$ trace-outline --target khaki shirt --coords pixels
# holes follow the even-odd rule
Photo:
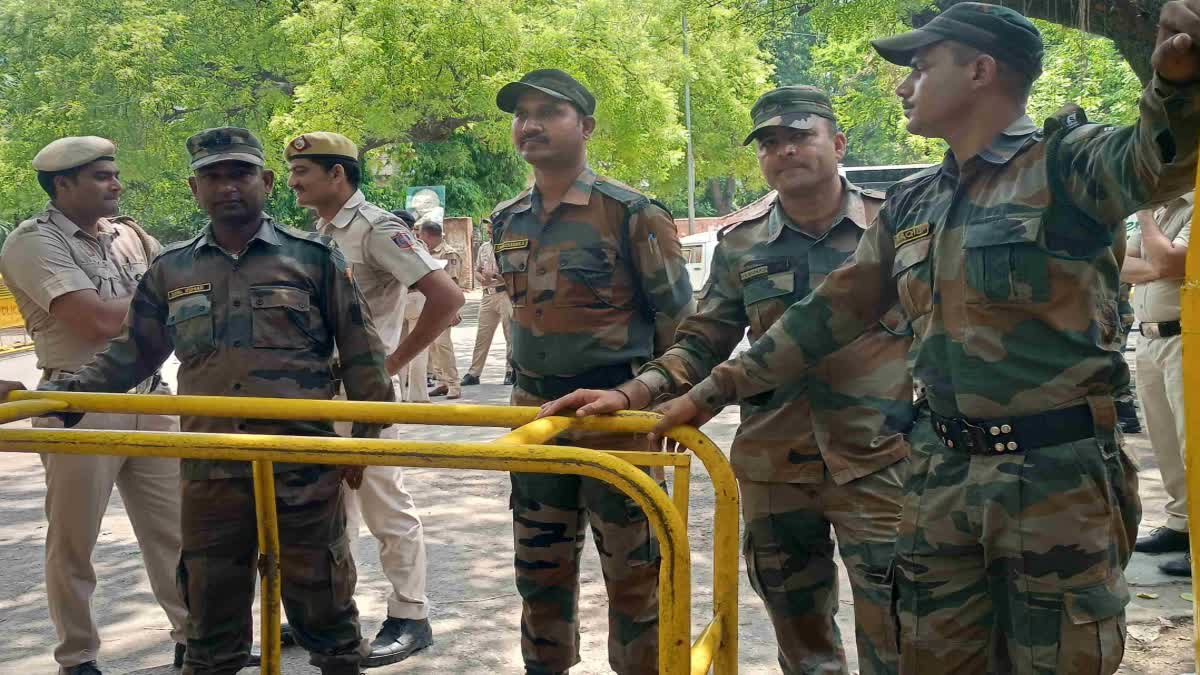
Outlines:
[[[490,241],[485,241],[480,246],[477,255],[476,271],[480,273],[486,280],[491,279],[491,275],[497,275],[496,281],[485,281],[483,285],[488,288],[493,288],[503,286],[503,278],[499,276],[499,268],[496,259],[493,246]]]
[[[331,221],[318,220],[317,230],[335,241],[350,265],[353,277],[366,299],[377,330],[387,352],[394,352],[400,340],[407,290],[432,271],[438,269],[438,265],[405,224],[391,213],[366,201],[362,191],[356,191]]]
[[[51,303],[58,297],[80,290],[94,289],[103,301],[121,300],[131,297],[150,262],[161,250],[158,242],[147,237],[146,246],[132,226],[118,220],[101,219],[95,237],[82,230],[53,205],[48,205],[47,210],[20,224],[7,238],[0,256],[0,273],[12,291],[29,332],[34,339],[39,368],[73,370],[90,361],[107,344],[107,340],[92,341],[82,336],[50,314]]]
[[[461,285],[462,259],[458,251],[444,240],[435,248],[430,251],[433,258],[437,260],[445,260],[447,263],[445,270],[455,282]]]
[[[1155,322],[1176,321],[1180,319],[1180,292],[1184,279],[1162,279],[1136,286],[1133,298],[1134,313],[1138,320],[1144,322]],[[1164,235],[1176,245],[1187,246],[1190,233],[1190,228],[1194,199],[1194,192],[1190,192],[1171,201],[1163,208],[1156,210],[1154,217]],[[1131,236],[1129,242],[1129,250],[1143,256],[1140,231]]]

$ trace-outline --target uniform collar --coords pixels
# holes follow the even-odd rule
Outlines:
[[[1028,115],[1021,115],[1008,126],[995,136],[992,140],[976,157],[981,160],[997,166],[1007,164],[1025,145],[1028,140],[1038,132],[1038,127]],[[948,169],[954,176],[959,173],[957,161],[952,151],[947,151],[943,163],[943,169]]]
[[[247,251],[255,240],[260,240],[267,244],[278,247],[281,243],[273,221],[269,215],[263,212],[260,216],[260,226],[247,244]],[[210,247],[224,251],[215,240],[212,229],[211,221],[206,226],[202,236],[198,238],[195,247],[196,251],[205,247]]]
[[[55,225],[68,237],[74,237],[78,235],[91,236],[80,228],[60,210],[48,201],[42,222],[49,222]],[[100,218],[97,225],[97,234],[112,237],[119,236],[119,232],[106,218]]]
[[[559,203],[577,206],[588,206],[593,189],[598,177],[587,165],[581,172],[575,179]],[[529,194],[520,198],[513,209],[514,213],[531,209],[535,200],[541,205],[543,199],[535,186],[529,189]]]
[[[325,221],[322,219],[318,219],[318,229],[323,229],[328,226],[330,226],[340,229],[344,228],[349,225],[357,213],[360,207],[366,202],[365,197],[361,190],[356,190],[354,194],[349,198],[331,221]]]
[[[841,208],[832,220],[833,224],[825,235],[816,238],[800,229],[785,212],[777,195],[768,217],[768,225],[767,242],[773,242],[778,238],[785,227],[793,230],[802,235],[819,241],[844,222],[849,222],[861,229],[865,229],[868,225],[865,206],[862,197],[861,188],[848,181],[845,177],[841,177],[843,196]]]

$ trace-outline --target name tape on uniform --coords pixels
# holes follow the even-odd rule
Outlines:
[[[203,283],[174,289],[168,292],[167,297],[168,300],[174,300],[189,295],[210,292],[212,287],[210,283]]]
[[[770,271],[770,267],[767,265],[760,265],[746,270],[740,273],[739,277],[741,281],[745,281],[762,276],[768,275]]]
[[[922,223],[897,232],[894,238],[894,246],[897,248],[904,245],[924,238],[929,236],[931,227],[929,223]]]
[[[494,249],[496,253],[512,250],[524,249],[529,247],[529,240],[527,239],[517,239],[500,242],[501,243],[495,245]]]

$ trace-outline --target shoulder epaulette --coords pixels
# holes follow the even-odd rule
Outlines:
[[[862,196],[871,199],[882,200],[886,199],[886,192],[878,190],[865,188],[861,188],[860,192]]]
[[[191,247],[204,236],[203,230],[201,232],[189,239],[168,244],[163,246],[159,254],[160,257],[172,252]]]
[[[597,176],[593,184],[593,189],[598,192],[621,203],[632,212],[638,211],[652,203],[650,198],[625,184],[603,176]],[[669,213],[669,209],[663,208]]]
[[[292,238],[309,242],[331,249],[336,248],[332,238],[317,232],[304,231],[273,221],[273,224],[277,231]]]
[[[1043,126],[1045,136],[1049,137],[1061,132],[1065,134],[1070,132],[1089,123],[1085,111],[1078,105],[1073,103],[1065,105],[1046,120]]]
[[[400,223],[404,222],[397,216],[385,209],[369,202],[364,202],[359,208],[360,213],[372,224],[376,224],[384,222],[390,222],[394,221]]]
[[[777,197],[777,192],[773,190],[755,201],[723,217],[718,224],[718,238],[723,237],[728,232],[743,223],[758,219],[768,214]]]
[[[527,188],[514,197],[506,201],[504,201],[496,205],[492,212],[491,219],[494,220],[505,210],[523,200],[532,193],[532,188]]]

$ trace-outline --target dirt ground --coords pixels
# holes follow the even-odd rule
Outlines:
[[[369,671],[374,674],[423,673],[519,673],[519,600],[512,579],[512,551],[507,476],[497,472],[414,469],[406,471],[406,481],[418,504],[428,547],[429,592],[436,645],[405,663]],[[46,608],[42,564],[45,523],[42,507],[44,492],[42,468],[35,454],[0,452],[0,665],[0,675],[51,675],[57,671],[51,655],[55,638]],[[105,673],[173,674],[166,617],[155,604],[119,494],[114,493],[94,557],[98,582],[93,604],[103,641],[100,664]],[[1180,595],[1191,587],[1158,574],[1154,557],[1136,555],[1128,573],[1132,592],[1155,597],[1135,598],[1129,609],[1130,637],[1122,674],[1175,675],[1191,671],[1191,607]],[[711,613],[711,566],[712,488],[699,462],[693,468],[689,530],[693,569],[693,637]],[[581,599],[583,661],[573,675],[606,674],[606,601],[592,543],[585,551]],[[740,580],[739,672],[750,674],[777,672],[773,632],[760,603],[744,580],[744,567]],[[355,554],[359,571],[358,601],[365,636],[372,637],[384,617],[388,585],[380,570],[376,544],[364,528]],[[1131,446],[1142,461],[1143,532],[1163,522],[1164,493],[1145,435],[1130,437]],[[464,403],[507,403],[508,388],[502,386],[504,345],[498,333],[480,386],[464,388]],[[488,440],[500,434],[492,429],[403,427],[401,438],[440,440]],[[473,344],[477,298],[472,298],[454,337],[460,374],[464,374]],[[32,354],[0,359],[0,379],[19,379],[33,386],[37,375]],[[852,673],[856,668],[850,592],[843,572],[839,618]],[[704,428],[722,448],[728,448],[737,423],[736,412],[726,412]],[[315,673],[302,650],[285,649],[284,673]]]

